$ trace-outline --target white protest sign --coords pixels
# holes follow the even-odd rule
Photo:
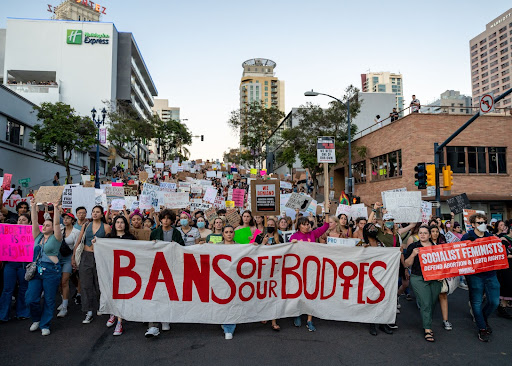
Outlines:
[[[73,187],[76,185],[65,185],[62,196],[62,208],[72,208],[72,193]]]
[[[288,181],[281,180],[280,183],[280,188],[285,189],[292,189],[292,183],[290,182],[286,182]]]
[[[218,209],[226,209],[225,200],[225,198],[221,196],[216,196],[215,200],[213,204],[214,207]]]
[[[124,197],[126,208],[133,212],[134,208],[132,208],[135,202],[137,202],[137,206],[135,208],[139,207],[138,206],[138,197],[136,196],[126,196]]]
[[[201,185],[192,185],[191,188],[191,193],[194,194],[202,194],[203,188]]]
[[[111,203],[111,210],[116,211],[122,211],[125,204],[125,200],[124,198],[122,199],[113,199]],[[136,198],[135,196],[134,198]]]
[[[139,208],[143,210],[147,209],[151,209],[153,206],[153,198],[149,195],[140,194],[139,204]]]
[[[384,191],[381,192],[382,202],[384,208],[388,208],[387,207],[385,199],[385,193],[390,192],[406,192],[407,190],[408,189],[404,187],[402,188],[395,189]]]
[[[355,247],[361,240],[362,239],[354,238],[341,238],[331,237],[327,237],[327,244],[344,245],[342,246]]]
[[[93,187],[88,188],[82,187],[75,187],[72,192],[73,196],[72,203],[72,212],[75,216],[77,207],[85,207],[87,212],[86,214],[86,218],[91,218],[91,213],[93,208],[96,204],[96,191]],[[102,204],[102,196],[104,196],[101,190],[97,190],[101,192],[100,197],[99,203]]]
[[[176,183],[164,182],[160,182],[160,191],[167,192],[175,192],[176,190]]]
[[[368,219],[368,210],[364,203],[359,203],[361,204],[354,204],[351,206],[351,217],[354,219],[356,219],[360,217],[364,217],[364,218]]]
[[[158,169],[164,169],[164,163],[155,163],[155,167]]]
[[[105,188],[105,192],[107,200],[107,205],[110,205],[113,199],[120,199],[124,198],[124,187],[122,186],[106,186]]]
[[[173,174],[177,174],[178,170],[178,163],[172,163],[171,168],[171,173]]]
[[[296,193],[292,193],[285,206],[293,210],[299,209],[299,210],[303,211],[307,210],[308,207],[313,198],[309,196]]]
[[[216,172],[214,171],[207,171],[206,174],[207,174],[207,178],[216,178]]]
[[[308,207],[305,212],[308,213],[312,213],[315,217],[316,215],[316,214],[318,203],[317,201],[313,199],[310,203]]]
[[[186,208],[189,204],[189,193],[185,192],[164,192],[164,197],[165,207],[172,209]]]
[[[427,201],[421,201],[421,214],[422,212],[421,220],[422,224],[428,224],[428,222],[430,218],[432,215],[432,203]]]
[[[406,192],[402,191],[400,192],[384,192],[384,196],[386,203],[386,210],[393,216],[395,223],[414,223],[421,222],[422,217],[421,210],[421,191]]]
[[[217,195],[217,189],[213,187],[208,187],[205,192],[203,197],[203,201],[213,204]]]

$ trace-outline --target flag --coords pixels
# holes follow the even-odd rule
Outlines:
[[[340,197],[340,204],[349,205],[350,205],[349,197],[347,195],[344,191],[342,191]]]

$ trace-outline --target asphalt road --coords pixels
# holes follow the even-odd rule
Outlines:
[[[379,332],[378,336],[371,336],[368,332],[368,324],[315,320],[316,332],[308,332],[304,325],[300,328],[294,328],[291,318],[279,320],[282,330],[277,332],[271,330],[270,324],[255,323],[238,325],[233,340],[225,340],[219,325],[187,324],[172,324],[170,332],[162,332],[158,338],[147,339],[143,336],[147,326],[140,323],[126,322],[124,335],[116,337],[112,335],[113,329],[105,326],[108,316],[96,317],[90,325],[81,324],[83,317],[77,305],[72,304],[68,316],[62,319],[54,318],[50,336],[42,337],[40,331],[29,333],[30,320],[13,320],[0,325],[0,365],[114,365],[118,364],[139,365],[306,365],[366,365],[373,364],[396,365],[512,365],[512,321],[494,316],[489,320],[494,332],[489,343],[480,342],[477,338],[476,328],[469,314],[467,291],[459,289],[449,297],[450,319],[454,327],[452,331],[446,331],[442,328],[440,310],[437,306],[433,327],[436,338],[435,344],[424,341],[419,312],[414,302],[401,299],[402,309],[397,318],[398,329],[392,336]]]

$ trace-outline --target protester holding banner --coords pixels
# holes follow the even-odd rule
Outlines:
[[[434,342],[434,334],[432,330],[432,322],[433,312],[441,290],[442,284],[439,280],[426,281],[424,280],[419,259],[420,248],[424,247],[428,247],[433,245],[430,239],[430,227],[423,225],[418,230],[419,241],[413,243],[408,246],[405,256],[405,265],[411,268],[411,275],[410,282],[418,301],[425,335],[424,336],[425,340],[429,342]]]
[[[494,234],[501,239],[506,251],[509,267],[505,269],[497,270],[497,277],[500,284],[500,304],[498,307],[497,314],[501,317],[508,319],[512,319],[512,315],[507,308],[507,302],[512,300],[512,237],[509,233],[509,229],[502,220],[498,220],[495,224]]]
[[[268,245],[272,245],[277,244],[284,243],[283,237],[278,233],[276,226],[276,222],[274,218],[267,218],[267,226],[263,232],[256,236],[255,240],[255,244]]]
[[[288,231],[293,229],[293,223],[290,217],[284,216],[280,218],[278,224],[278,231],[280,234],[284,231]]]
[[[220,217],[218,217],[214,219],[213,224],[213,232],[207,236],[206,241],[206,243],[218,243],[222,241],[222,235],[224,224],[224,220]]]
[[[65,213],[63,216],[63,224],[60,225],[60,229],[62,233],[63,239],[62,245],[60,251],[60,260],[62,269],[61,286],[62,303],[57,309],[59,312],[56,317],[63,317],[67,315],[67,311],[70,292],[69,283],[70,277],[73,271],[72,266],[72,255],[74,246],[81,232],[73,226],[76,220],[72,213]]]
[[[209,235],[213,233],[212,230],[206,228],[206,221],[204,217],[200,215],[197,219],[196,223],[200,236],[198,243],[203,244],[207,242],[207,240],[206,240]]]
[[[185,246],[195,245],[193,244],[199,243],[200,238],[200,234],[197,228],[192,226],[193,222],[190,214],[186,211],[182,211],[180,215],[180,226],[177,230],[181,233]]]
[[[311,230],[311,221],[306,217],[300,217],[297,223],[297,230],[290,238],[290,242],[295,243],[299,241],[310,242],[317,242],[322,235],[329,229],[329,223],[325,222],[322,226],[314,230]],[[307,322],[306,326],[309,331],[312,332],[316,331],[316,327],[314,325],[312,321],[312,315],[307,314]],[[297,328],[301,326],[301,317],[299,314],[294,320],[294,324]],[[328,212],[325,213],[328,215]]]
[[[239,244],[234,241],[234,227],[228,224],[223,229],[222,238],[223,238],[222,242],[217,243],[220,244],[224,244],[228,245],[233,244]],[[221,326],[224,332],[226,341],[227,340],[231,340],[233,337],[234,332],[236,327],[236,324],[223,324]]]
[[[172,226],[176,219],[176,214],[172,211],[168,209],[164,209],[159,213],[159,218],[161,225],[155,229],[151,233],[150,240],[157,240],[169,242],[176,242],[184,247],[185,243],[181,234],[176,228]]]
[[[129,225],[127,220],[125,216],[119,215],[114,218],[113,222],[112,231],[105,236],[107,238],[121,239],[136,240],[135,236],[129,232]],[[112,327],[115,323],[116,325],[113,335],[118,336],[123,334],[122,319],[118,317],[111,313],[106,325],[108,327]],[[116,323],[116,319],[117,318],[117,325]]]
[[[103,238],[112,231],[105,221],[103,206],[97,205],[93,207],[91,214],[92,222],[88,225],[83,227],[77,242],[79,244],[84,236],[84,248],[80,258],[79,269],[81,285],[82,305],[82,311],[86,312],[86,316],[82,323],[87,324],[91,323],[93,319],[93,312],[98,312],[100,291],[99,287],[96,267],[96,263],[94,255],[94,245],[93,241],[96,237]],[[75,245],[75,250],[72,257],[72,265],[76,269],[76,260],[75,256],[77,245]]]
[[[499,304],[500,292],[500,284],[497,278],[496,271],[492,271],[477,273],[470,275],[466,275],[466,280],[469,290],[470,303],[473,314],[478,330],[478,337],[480,341],[488,342],[493,329],[488,325],[488,318],[497,308]],[[474,241],[475,239],[493,236],[487,231],[487,217],[483,214],[477,213],[469,216],[469,221],[473,229],[467,233],[462,237],[461,241],[469,240]],[[482,306],[484,293],[486,296],[486,301],[485,306]]]
[[[25,296],[28,286],[28,282],[24,279],[26,263],[24,262],[15,262],[7,261],[3,263],[3,289],[0,298],[0,322],[7,322],[9,319],[9,315],[11,307],[12,298],[17,284],[18,284],[18,291],[16,301],[16,318],[20,320],[29,318],[30,314],[29,309],[26,303]],[[18,225],[30,225],[31,223],[30,216],[27,214],[21,214],[18,219]],[[0,265],[0,272],[2,269]]]
[[[357,217],[355,223],[356,227],[354,232],[353,230],[352,238],[356,238],[362,240],[363,240],[363,231],[364,227],[367,223],[368,222],[366,218],[364,217]]]
[[[41,233],[38,222],[37,206],[34,197],[31,200],[31,211],[32,231],[34,239],[34,255],[33,260],[36,264],[37,268],[33,276],[29,281],[25,299],[30,309],[30,315],[33,322],[29,331],[35,331],[40,328],[43,336],[50,335],[50,325],[55,307],[55,298],[58,287],[61,280],[61,265],[58,257],[62,239],[62,234],[60,230],[60,215],[59,210],[55,211],[54,221],[47,219],[43,222]],[[42,308],[41,306],[41,296],[44,291],[44,300]],[[54,207],[58,206],[54,203]]]
[[[254,216],[254,221],[256,229],[263,233],[265,231],[265,227],[264,218],[263,216]]]
[[[254,219],[250,210],[245,210],[241,216],[240,222],[239,226],[234,230],[244,229],[242,228],[250,227],[251,231],[251,234],[254,235],[256,228],[255,224]]]

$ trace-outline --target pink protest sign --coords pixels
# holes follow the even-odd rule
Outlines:
[[[260,175],[263,176],[261,177],[266,176],[267,172],[265,169],[264,170],[260,170]]]
[[[114,187],[118,186],[116,187],[121,187],[123,186],[123,182],[122,181],[120,182],[112,182],[112,186]]]
[[[4,188],[4,190],[9,190],[11,186],[12,176],[12,174],[5,173],[3,177],[4,178],[3,181],[2,188]]]
[[[0,261],[23,262],[32,262],[33,258],[34,239],[32,235],[32,225],[22,225],[0,224]],[[43,229],[41,225],[40,230]]]
[[[232,201],[234,201],[236,207],[242,207],[244,206],[245,194],[245,190],[243,189],[233,189]]]

